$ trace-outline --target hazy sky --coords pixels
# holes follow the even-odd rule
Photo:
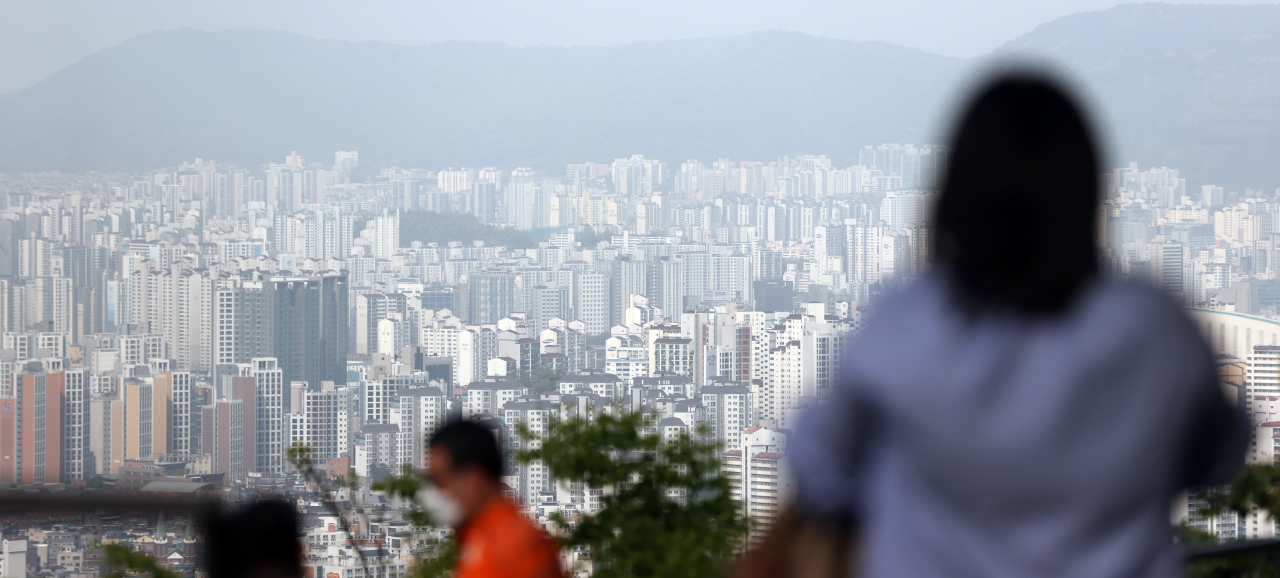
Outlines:
[[[243,27],[280,29],[312,37],[351,40],[377,40],[400,44],[425,44],[449,40],[472,40],[516,44],[595,45],[720,35],[767,29],[781,29],[852,40],[881,40],[946,55],[965,57],[980,55],[1042,23],[1073,12],[1106,9],[1119,3],[1112,0],[709,0],[571,0],[560,2],[531,2],[527,0],[359,0],[11,0],[0,1],[0,93],[26,87],[86,55],[149,31],[181,27],[215,30]],[[1201,0],[1197,3],[1258,3],[1251,0],[1228,2]]]

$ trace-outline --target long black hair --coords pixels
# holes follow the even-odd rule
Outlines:
[[[948,271],[958,304],[969,313],[1001,311],[1033,316],[1052,315],[1064,311],[1083,285],[1096,274],[1096,224],[1099,195],[1099,160],[1094,138],[1080,108],[1066,90],[1046,77],[1020,73],[1002,76],[991,81],[972,99],[955,131],[943,191],[936,210],[938,262]]]

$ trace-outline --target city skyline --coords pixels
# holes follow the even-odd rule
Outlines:
[[[0,483],[113,485],[117,492],[193,491],[234,501],[269,485],[299,483],[286,454],[303,445],[328,474],[354,472],[362,488],[404,465],[426,468],[423,440],[450,418],[490,423],[510,454],[535,447],[513,432],[527,426],[536,440],[549,435],[551,422],[626,410],[652,415],[652,434],[669,443],[691,436],[715,445],[733,496],[757,524],[746,539],[756,545],[794,491],[785,444],[802,411],[829,398],[840,374],[841,350],[855,339],[881,299],[927,274],[933,258],[932,209],[950,160],[947,146],[885,143],[860,147],[856,164],[842,165],[821,154],[758,160],[664,160],[638,155],[568,164],[557,175],[522,167],[367,167],[358,151],[337,151],[317,161],[292,151],[247,169],[202,158],[142,174],[27,173],[0,177],[0,385],[0,444],[11,444],[10,459],[0,460]],[[1098,258],[1107,276],[1154,283],[1185,307],[1230,371],[1251,375],[1273,357],[1280,327],[1280,191],[1189,185],[1177,168],[1129,164],[1098,175],[1103,204]],[[557,483],[543,462],[511,462],[504,489],[546,528],[548,508],[588,516],[603,507],[598,490]],[[1223,539],[1276,535],[1264,517],[1202,516],[1203,501],[1195,494],[1172,515]],[[1226,380],[1268,440],[1280,412],[1266,395],[1279,392],[1270,380]],[[341,530],[317,528],[308,536],[309,564],[319,568],[351,566],[354,554],[339,545]],[[466,223],[478,240],[417,241],[427,215]],[[193,564],[184,541],[170,541],[175,569]],[[1259,444],[1251,462],[1270,460],[1269,445]]]
[[[323,578],[416,578],[468,538],[463,515],[441,506],[468,463],[433,436],[454,422],[501,451],[482,465],[487,496],[559,542],[563,568],[587,578],[697,536],[699,563],[676,562],[705,575],[772,541],[780,525],[851,497],[805,487],[822,477],[814,435],[847,441],[867,414],[889,419],[866,443],[887,449],[919,429],[928,463],[958,471],[979,463],[994,504],[1041,466],[1044,442],[1088,458],[1096,448],[1077,434],[1135,427],[1079,408],[1106,401],[1116,412],[1140,404],[1148,425],[1183,419],[1169,408],[1226,398],[1249,422],[1246,468],[1280,461],[1280,164],[1280,84],[1269,82],[1280,47],[1280,4],[1118,4],[1112,0],[915,2],[693,3],[535,6],[497,0],[468,5],[275,1],[192,6],[133,0],[111,8],[82,0],[20,1],[0,26],[0,100],[0,499],[99,500],[102,507],[45,516],[17,513],[0,526],[0,577],[96,578],[130,550],[185,578],[214,567],[199,554],[218,534],[190,511],[131,511],[136,505],[213,502],[231,509],[279,499],[297,514],[304,572]],[[1191,487],[1173,501],[1164,527],[1166,492],[1145,504],[1147,530],[1188,532],[1206,543],[1280,539],[1280,511],[1215,509],[1226,489]],[[1178,365],[1148,354],[1152,326],[1177,330]],[[1127,456],[1173,450],[1146,446],[1168,436],[1153,428],[1124,447]],[[1060,445],[1042,428],[1024,439],[1022,423],[1074,423]],[[1114,374],[1143,388],[1103,387]]]

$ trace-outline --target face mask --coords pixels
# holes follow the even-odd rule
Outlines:
[[[452,527],[456,527],[463,519],[463,509],[460,503],[453,497],[433,485],[419,492],[420,501],[424,509],[434,524]]]

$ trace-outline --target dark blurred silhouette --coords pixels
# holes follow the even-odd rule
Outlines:
[[[1081,576],[1171,576],[1182,572],[1169,520],[1172,498],[1187,486],[1226,482],[1242,462],[1247,440],[1243,419],[1228,406],[1219,389],[1210,352],[1180,309],[1153,287],[1105,280],[1095,272],[1095,224],[1098,208],[1098,157],[1091,131],[1073,98],[1054,81],[1028,73],[995,78],[974,96],[957,126],[944,191],[937,207],[937,267],[919,283],[885,299],[843,359],[841,380],[828,403],[810,410],[799,423],[790,447],[799,479],[798,516],[852,525],[860,545],[853,570],[865,576]]]
[[[276,500],[259,501],[239,511],[212,511],[205,514],[204,527],[210,578],[294,578],[303,576],[299,517],[293,505]]]
[[[953,295],[973,314],[1002,310],[1025,315],[1049,315],[1061,313],[1084,284],[1095,276],[1099,165],[1095,144],[1076,105],[1061,91],[1046,82],[1008,79],[997,83],[973,103],[958,128],[942,195],[936,210],[937,260],[948,267]]]
[[[459,555],[453,578],[552,578],[561,576],[559,548],[555,542],[520,513],[516,505],[503,496],[501,478],[503,470],[502,454],[493,431],[475,422],[458,420],[437,430],[428,443],[430,485],[425,492],[422,503],[436,524],[454,526],[457,530]]]

